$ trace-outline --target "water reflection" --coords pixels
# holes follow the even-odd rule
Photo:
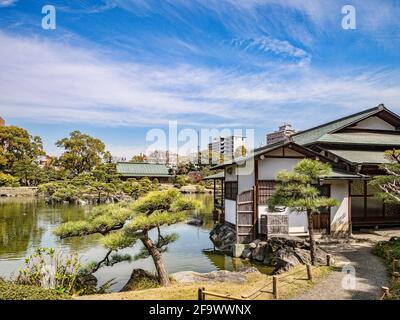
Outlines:
[[[99,260],[104,257],[106,251],[99,242],[101,235],[65,239],[61,240],[53,235],[54,228],[64,222],[83,219],[90,214],[90,207],[83,207],[71,205],[58,205],[50,206],[36,199],[8,198],[0,198],[0,276],[9,277],[16,274],[18,270],[23,264],[23,259],[34,251],[34,247],[51,247],[66,253],[73,251],[78,253],[82,258],[83,263]],[[187,195],[201,201],[203,207],[194,214],[203,219],[204,223],[201,227],[191,226],[183,223],[163,228],[164,233],[176,232],[180,238],[168,247],[168,251],[163,255],[167,268],[170,273],[189,270],[200,272],[207,272],[219,269],[234,270],[239,266],[247,262],[236,261],[217,252],[213,251],[213,245],[209,239],[209,231],[213,225],[211,212],[213,203],[212,195]],[[124,262],[111,267],[102,268],[96,274],[100,284],[114,277],[117,284],[111,288],[116,291],[122,288],[130,276],[132,269],[139,268],[155,271],[151,258],[128,262]],[[141,245],[139,241],[134,247],[123,250],[119,253],[128,253],[134,256],[139,250]]]

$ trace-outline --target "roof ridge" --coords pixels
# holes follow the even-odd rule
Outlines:
[[[373,111],[377,111],[388,110],[383,104],[379,104],[378,106],[368,109],[349,115],[323,124],[317,126],[301,131],[295,133],[290,136],[290,138],[313,130],[318,129],[322,127],[330,125],[334,123],[348,119],[360,115],[369,113]]]

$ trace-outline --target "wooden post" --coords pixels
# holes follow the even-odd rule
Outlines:
[[[326,256],[327,266],[331,266],[331,255],[329,254]]]
[[[277,276],[273,276],[273,293],[274,299],[279,299],[279,291],[278,282],[278,278]]]
[[[390,293],[389,290],[389,288],[387,287],[381,287],[383,292],[383,295],[381,299],[385,298],[383,297],[388,297]]]
[[[205,300],[205,295],[203,291],[205,291],[205,288],[199,288],[198,291],[198,300],[200,301]]]
[[[306,265],[307,270],[307,274],[308,280],[313,281],[312,270],[312,266],[309,264]]]
[[[396,272],[396,271],[398,267],[399,260],[395,259],[393,259],[392,266],[392,271],[393,273]]]

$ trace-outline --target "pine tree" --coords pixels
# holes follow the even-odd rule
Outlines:
[[[381,192],[378,193],[377,196],[387,203],[392,203],[396,204],[400,203],[400,150],[394,150],[385,151],[385,158],[390,162],[381,165],[380,167],[387,175],[383,175],[375,176],[370,183],[373,185],[378,186]]]
[[[287,207],[297,212],[306,212],[307,216],[309,236],[311,261],[314,266],[316,263],[316,252],[315,239],[313,225],[313,215],[319,213],[322,208],[337,206],[337,200],[332,198],[328,198],[320,195],[317,185],[320,178],[329,175],[331,168],[329,164],[324,163],[314,160],[308,159],[304,159],[297,163],[297,164],[291,172],[285,170],[278,173],[277,178],[277,187],[270,199],[268,203],[271,210],[278,206],[282,206]]]
[[[152,257],[160,282],[161,286],[167,286],[171,283],[161,254],[167,250],[167,245],[178,239],[175,234],[163,235],[161,231],[162,226],[170,225],[186,220],[188,212],[198,207],[199,203],[196,201],[187,199],[180,193],[173,189],[161,191],[154,191],[149,193],[143,197],[132,203],[124,203],[101,206],[95,208],[87,220],[70,222],[64,223],[55,230],[55,234],[63,238],[78,236],[83,236],[98,233],[104,236],[102,243],[108,250],[106,257],[93,268],[93,272],[98,270],[103,264],[110,265],[114,264],[110,259],[110,253],[132,246],[139,240],[143,243],[144,247],[137,257],[143,258],[148,256]],[[157,230],[157,238],[155,241],[149,236],[152,230]]]

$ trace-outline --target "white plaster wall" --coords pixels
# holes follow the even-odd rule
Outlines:
[[[336,235],[348,232],[349,225],[348,212],[349,205],[348,190],[348,181],[341,181],[335,180],[337,181],[332,181],[327,183],[331,183],[331,197],[336,199],[340,204],[336,207],[331,207],[331,215],[330,219],[331,225],[331,234]]]
[[[229,166],[225,167],[225,181],[237,181],[236,169],[236,165],[231,165],[233,166]],[[231,170],[231,173],[228,173],[229,170]],[[232,169],[229,169],[230,168]]]
[[[238,181],[238,192],[241,193],[241,192],[253,189],[255,176],[254,178],[254,161],[252,160],[248,160],[244,165],[240,166],[237,167]]]
[[[353,127],[356,128],[365,129],[384,130],[395,130],[394,126],[381,119],[378,117],[371,117],[369,118],[364,120],[358,123]]]
[[[235,225],[236,225],[236,201],[225,199],[225,221],[229,222]]]
[[[259,180],[275,180],[277,173],[282,170],[292,170],[295,165],[301,160],[299,159],[277,158],[267,158],[259,161],[259,170],[258,172]]]

